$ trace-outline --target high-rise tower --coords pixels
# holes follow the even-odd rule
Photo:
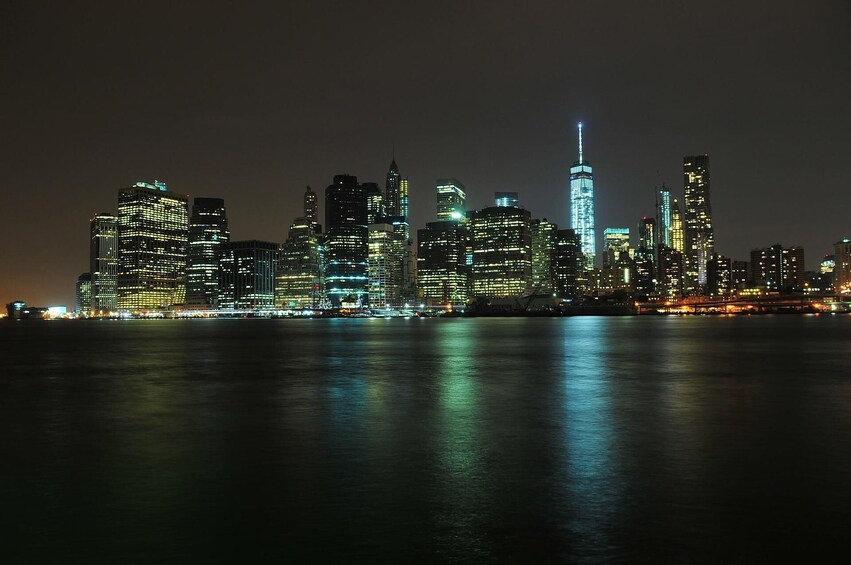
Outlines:
[[[91,303],[85,307],[91,310],[93,316],[105,315],[117,309],[117,289],[118,243],[117,232],[118,220],[114,215],[106,213],[100,213],[90,220],[90,265]]]
[[[186,303],[193,308],[202,309],[214,309],[218,307],[219,287],[219,256],[218,252],[220,245],[229,241],[230,236],[224,200],[219,198],[195,197],[189,227],[189,246],[188,253]]]
[[[465,188],[463,184],[456,179],[452,178],[440,179],[436,180],[437,204],[437,221],[452,221],[457,222],[465,218],[466,214],[465,204],[466,200]]]
[[[165,183],[156,181],[152,183],[138,182],[133,186],[119,191],[118,204],[118,244],[117,307],[121,310],[133,312],[167,308],[185,301],[188,230],[188,196],[169,192]]]
[[[401,178],[394,156],[392,160],[386,177],[385,192],[385,214],[390,217],[403,215],[400,210],[400,190]]]
[[[671,199],[671,194],[669,189],[663,184],[657,193],[657,213],[658,243],[667,247],[671,247],[671,224],[672,220]]]
[[[307,186],[304,195],[304,218],[312,225],[318,225],[319,214],[318,213],[318,202],[317,193],[313,191],[310,186]]]
[[[582,125],[581,121],[578,125],[579,158],[570,169],[570,228],[574,230],[580,241],[586,269],[594,269],[596,254],[595,235],[594,202],[593,171],[590,162],[584,160],[583,155]]]
[[[670,247],[676,251],[683,253],[685,249],[685,243],[684,225],[681,211],[678,200],[674,197],[671,209],[671,240]]]
[[[335,175],[333,183],[326,188],[326,223],[327,229],[325,249],[326,254],[325,280],[327,296],[334,307],[353,307],[364,306],[367,301],[368,271],[368,242],[367,201],[365,192],[356,177],[348,175]]]
[[[714,253],[714,234],[711,215],[709,158],[707,154],[695,156],[685,156],[683,162],[684,197],[685,211],[685,282],[688,290],[696,290],[705,285],[707,280],[707,263]]]

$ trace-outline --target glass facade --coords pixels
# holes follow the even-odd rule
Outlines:
[[[579,294],[579,277],[584,265],[581,252],[581,243],[577,234],[571,228],[557,231],[556,238],[554,268],[555,290],[557,295],[562,298],[573,298]]]
[[[519,196],[517,192],[495,192],[494,194],[495,206],[500,207],[520,207]]]
[[[441,221],[426,223],[426,228],[418,230],[417,235],[418,246],[417,251],[417,285],[423,299],[431,306],[443,306],[465,304],[469,297],[470,287],[470,269],[467,263],[467,250],[469,246],[469,236],[467,227],[455,221]]]
[[[188,230],[188,196],[169,192],[165,184],[158,181],[154,183],[137,183],[132,187],[119,191],[118,206],[118,245],[117,306],[119,310],[127,312],[140,312],[172,307],[185,301]]]
[[[470,234],[473,256],[472,275],[472,292],[474,296],[487,298],[518,297],[529,292],[531,288],[531,218],[529,212],[518,208],[498,207],[489,207],[472,213],[470,219]]]
[[[368,242],[367,203],[365,191],[354,176],[346,175],[337,175],[326,190],[326,219],[327,231],[325,245],[325,288],[327,297],[332,307],[360,307],[367,305],[368,281]]]
[[[531,225],[532,237],[532,289],[534,293],[552,293],[555,289],[555,273],[554,264],[556,241],[556,236],[558,229],[557,224],[544,220],[533,220]]]
[[[457,222],[463,220],[466,215],[466,195],[464,185],[456,179],[451,178],[447,179],[438,179],[436,183],[437,203],[437,221],[453,221]]]
[[[276,243],[252,240],[222,243],[219,249],[219,310],[269,310],[275,307],[275,276],[277,269],[278,246]]]
[[[382,309],[402,307],[403,301],[402,289],[404,274],[405,247],[401,236],[402,232],[396,229],[392,224],[382,223],[374,223],[369,226],[368,258],[369,296],[369,307]]]
[[[91,304],[85,307],[94,316],[108,315],[117,309],[118,239],[118,220],[114,215],[106,213],[100,213],[90,220],[90,264],[91,286]]]
[[[88,316],[91,314],[92,294],[92,273],[83,273],[77,278],[75,298],[76,298],[75,311],[78,316]]]
[[[218,283],[219,259],[218,250],[220,245],[229,241],[230,237],[224,199],[196,197],[193,204],[192,215],[190,219],[187,273],[187,286],[186,305],[194,309],[216,309],[218,305]]]
[[[593,170],[591,164],[583,159],[582,146],[582,124],[579,123],[579,158],[570,169],[570,226],[580,238],[585,268],[589,270],[594,268],[596,256]]]
[[[672,220],[671,199],[671,192],[663,185],[659,190],[657,196],[657,215],[658,237],[658,243],[672,248],[671,235],[671,224]]]
[[[685,217],[685,280],[687,290],[697,290],[706,285],[707,279],[707,263],[714,254],[714,233],[711,216],[709,156],[705,154],[684,157],[683,166]]]

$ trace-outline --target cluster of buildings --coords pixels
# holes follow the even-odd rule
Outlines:
[[[412,234],[408,219],[408,183],[392,159],[383,188],[350,175],[337,175],[324,191],[324,224],[319,221],[319,194],[307,186],[302,215],[293,219],[284,243],[231,239],[225,203],[221,198],[195,197],[174,193],[163,182],[139,182],[118,192],[118,214],[100,213],[90,220],[90,267],[77,281],[77,312],[88,317],[173,310],[222,312],[347,309],[398,310],[419,303],[431,308],[454,309],[473,303],[508,301],[519,305],[528,298],[541,297],[546,308],[592,296],[609,296],[651,301],[760,292],[848,292],[851,288],[851,242],[847,239],[835,244],[835,254],[824,259],[819,272],[805,272],[803,248],[777,245],[752,250],[750,261],[735,261],[716,252],[710,200],[710,171],[708,154],[684,157],[682,204],[664,184],[656,190],[655,213],[638,220],[635,241],[630,227],[608,227],[602,231],[602,248],[598,254],[594,209],[593,165],[584,158],[580,123],[578,160],[570,167],[570,228],[564,229],[522,207],[517,193],[496,192],[493,206],[468,211],[465,186],[455,178],[439,179],[435,185],[435,219]]]

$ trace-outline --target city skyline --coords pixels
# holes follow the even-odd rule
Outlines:
[[[409,180],[410,234],[433,219],[435,179],[455,177],[464,184],[469,210],[489,206],[494,192],[516,192],[532,215],[568,227],[568,169],[576,152],[575,124],[582,120],[594,167],[597,244],[605,227],[635,226],[642,216],[655,216],[655,192],[663,181],[683,206],[682,156],[709,153],[712,161],[712,203],[716,250],[733,259],[746,260],[752,250],[777,244],[805,247],[810,271],[837,240],[851,234],[851,220],[829,200],[851,183],[841,164],[850,145],[840,126],[850,120],[842,95],[849,83],[841,53],[848,51],[848,7],[821,1],[803,13],[792,3],[778,3],[769,15],[752,6],[738,7],[735,19],[723,8],[654,5],[622,8],[618,18],[597,7],[532,5],[520,11],[507,4],[456,6],[416,16],[382,7],[310,9],[292,15],[302,24],[290,34],[278,34],[273,9],[255,8],[232,20],[213,10],[200,14],[183,6],[125,16],[92,9],[84,18],[69,7],[13,6],[3,19],[2,65],[11,87],[2,93],[6,112],[0,118],[10,141],[3,154],[5,219],[0,237],[5,265],[0,278],[0,292],[9,300],[21,298],[33,304],[73,304],[73,281],[88,268],[86,222],[100,212],[114,213],[114,192],[139,180],[164,179],[175,193],[225,199],[234,240],[284,241],[307,184],[321,191],[333,175],[347,173],[380,185],[393,156]],[[363,38],[380,29],[385,35],[357,46],[329,36],[322,45],[300,29],[348,29],[354,24]],[[48,218],[24,249],[11,243],[36,214]],[[579,19],[586,23],[562,41],[553,28]],[[229,28],[227,50],[207,33],[211,26]],[[602,28],[623,37],[616,48],[597,38]],[[557,71],[564,61],[582,62],[583,80],[569,70]],[[122,37],[144,31],[145,45],[128,45]],[[460,45],[440,41],[465,30]],[[388,71],[398,85],[381,90]],[[435,87],[443,81],[454,86],[445,91]],[[340,93],[330,86],[343,81]]]

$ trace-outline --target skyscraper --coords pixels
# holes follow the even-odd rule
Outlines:
[[[327,297],[333,307],[356,307],[365,306],[367,302],[368,272],[368,235],[366,194],[356,177],[348,175],[335,175],[333,183],[326,188],[326,222],[327,230],[325,248],[325,283]]]
[[[219,310],[269,310],[274,308],[275,296],[275,276],[277,269],[278,246],[276,243],[252,240],[221,243],[219,250]]]
[[[545,218],[541,220],[533,219],[531,224],[532,240],[531,250],[532,256],[532,281],[531,288],[534,293],[552,293],[555,289],[555,264],[556,238],[559,227]]]
[[[400,200],[401,178],[394,156],[392,160],[386,177],[385,192],[385,214],[388,216],[398,216],[402,215],[400,208]]]
[[[117,306],[118,236],[118,220],[114,215],[106,213],[100,213],[90,220],[90,264],[91,304],[85,307],[95,316],[105,315],[116,310]]]
[[[370,308],[399,308],[403,303],[402,287],[404,274],[405,246],[397,231],[392,224],[382,223],[373,223],[369,225],[368,256],[368,275],[369,279],[368,294]]]
[[[426,228],[418,230],[417,271],[417,285],[425,301],[431,306],[463,305],[469,297],[470,289],[470,268],[467,264],[466,254],[469,243],[469,233],[466,225],[455,220],[426,223]]]
[[[454,178],[436,180],[437,206],[437,221],[453,221],[457,222],[465,218],[466,214],[465,204],[466,198],[465,189],[464,185]]]
[[[385,216],[383,203],[384,197],[377,183],[361,183],[367,199],[367,225],[379,222],[383,222]]]
[[[186,304],[195,309],[216,309],[218,304],[218,278],[219,262],[218,249],[221,244],[229,241],[230,235],[224,200],[219,198],[195,197],[189,227]]]
[[[677,199],[674,197],[671,209],[671,240],[670,247],[674,250],[684,254],[685,248],[685,236],[684,225],[680,207]]]
[[[606,228],[603,232],[604,256],[603,261],[605,266],[613,266],[620,258],[621,254],[629,254],[630,246],[630,228]]]
[[[304,215],[294,219],[290,227],[286,241],[280,248],[276,278],[275,303],[277,308],[286,309],[320,308],[323,295],[321,226],[318,222],[318,210],[315,194],[308,185],[304,197]]]
[[[92,296],[92,274],[87,272],[79,275],[76,285],[75,302],[75,311],[78,317],[89,316],[91,312]]]
[[[556,236],[554,266],[555,293],[562,298],[575,298],[579,293],[579,274],[584,264],[581,253],[581,244],[578,236],[573,229],[558,230]]]
[[[668,247],[672,247],[671,237],[672,221],[671,195],[670,190],[666,188],[663,183],[657,194],[657,216],[658,238],[658,243]]]
[[[687,290],[698,290],[707,283],[707,263],[714,253],[714,234],[710,198],[710,175],[708,154],[684,157],[683,166],[685,217],[685,277]]]
[[[165,183],[156,181],[152,183],[138,182],[130,188],[119,190],[118,205],[118,246],[117,305],[119,310],[130,312],[147,311],[162,308],[167,308],[185,301],[188,228],[188,196],[169,192]]]
[[[529,211],[511,207],[491,207],[473,212],[470,217],[470,236],[473,254],[472,278],[472,293],[476,296],[492,298],[501,297],[517,297],[531,290],[531,217]]]
[[[586,270],[594,269],[596,254],[594,207],[593,169],[590,162],[583,160],[582,122],[578,124],[579,152],[579,158],[570,169],[570,226],[580,238]]]
[[[312,224],[318,225],[319,214],[318,209],[318,200],[316,192],[312,191],[311,187],[307,186],[303,197],[304,203],[304,217]]]

